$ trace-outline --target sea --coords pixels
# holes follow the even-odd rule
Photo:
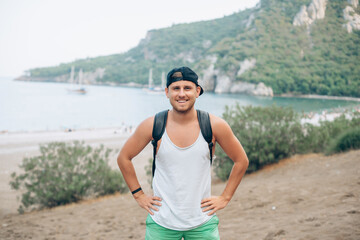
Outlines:
[[[72,84],[48,82],[29,82],[15,81],[11,78],[0,78],[0,132],[22,132],[64,130],[71,129],[87,129],[128,126],[136,126],[142,121],[160,111],[172,108],[165,94],[146,91],[146,89],[114,86],[102,86],[96,85],[86,86],[87,94],[76,94],[67,90],[74,88]],[[197,99],[195,107],[209,112],[221,117],[226,106],[233,107],[237,103],[242,106],[248,105],[259,106],[268,106],[274,104],[281,106],[288,106],[299,112],[319,112],[337,108],[345,108],[357,106],[360,102],[340,100],[311,99],[287,97],[263,97],[238,94],[218,94],[206,92]]]

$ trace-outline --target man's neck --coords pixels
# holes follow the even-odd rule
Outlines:
[[[197,113],[195,109],[196,108],[192,108],[188,111],[184,112],[181,112],[175,111],[173,108],[170,112],[170,114],[171,120],[177,123],[184,124],[184,123],[188,123],[197,119]]]

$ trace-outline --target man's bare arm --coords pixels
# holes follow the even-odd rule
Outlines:
[[[139,188],[140,186],[134,167],[131,160],[142,151],[151,140],[152,138],[152,131],[154,118],[152,117],[142,122],[138,127],[134,133],[126,142],[121,150],[117,159],[117,162],[125,180],[130,190],[133,191]],[[162,201],[159,197],[151,196],[146,195],[142,190],[133,195],[136,200],[141,207],[145,209],[151,214],[153,214],[152,210],[159,211],[154,205],[160,206],[162,204],[158,201]]]
[[[213,128],[213,132],[215,139],[219,144],[228,156],[234,163],[232,170],[229,177],[228,182],[221,196],[217,196],[203,199],[201,203],[201,207],[207,207],[202,211],[207,211],[211,210],[208,215],[212,215],[217,211],[226,207],[229,202],[233,196],[245,173],[249,163],[247,156],[243,148],[238,140],[233,133],[229,125],[225,121],[218,117],[211,115],[211,119]]]

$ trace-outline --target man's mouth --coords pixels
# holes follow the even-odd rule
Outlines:
[[[177,100],[178,103],[185,103],[187,101],[185,100]]]

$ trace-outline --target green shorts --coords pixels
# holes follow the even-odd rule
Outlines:
[[[184,240],[205,240],[203,239],[210,240],[220,240],[218,228],[219,220],[217,216],[213,216],[210,220],[197,228],[185,231],[178,231],[165,228],[161,226],[154,222],[149,214],[146,220],[146,233],[145,240],[180,240],[184,237]]]

